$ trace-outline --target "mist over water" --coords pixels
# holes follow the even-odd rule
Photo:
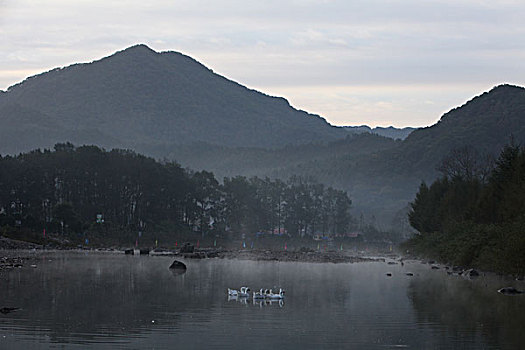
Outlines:
[[[41,254],[35,268],[23,268],[3,273],[0,289],[3,306],[21,307],[19,311],[0,315],[0,349],[43,349],[53,347],[92,346],[98,348],[235,348],[265,349],[272,348],[305,349],[334,348],[369,349],[405,348],[420,349],[517,349],[525,340],[522,330],[525,307],[525,297],[505,297],[495,291],[511,282],[491,277],[468,280],[455,276],[449,276],[442,270],[430,270],[429,266],[416,262],[406,262],[404,266],[377,262],[346,264],[327,264],[213,260],[187,261],[187,273],[174,274],[168,268],[174,258],[147,256],[126,256],[119,254],[57,252]],[[286,297],[282,303],[247,300],[228,300],[227,289],[248,286],[253,290],[263,288],[286,289]]]

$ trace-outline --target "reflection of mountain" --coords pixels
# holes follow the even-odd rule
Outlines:
[[[426,276],[423,280],[413,280],[408,290],[408,295],[413,304],[419,324],[426,324],[433,323],[443,325],[452,334],[460,334],[462,340],[466,343],[472,343],[479,342],[479,333],[481,333],[488,343],[499,349],[521,349],[525,343],[525,334],[522,329],[525,322],[525,298],[504,296],[496,292],[501,286],[501,282],[483,277],[473,280],[468,280],[455,276],[433,275]]]

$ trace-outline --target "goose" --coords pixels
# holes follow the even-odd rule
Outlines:
[[[241,287],[240,290],[241,291],[237,294],[241,297],[249,297],[250,288],[248,287]]]
[[[283,289],[279,289],[279,293],[273,293],[270,289],[270,293],[268,294],[268,298],[271,299],[283,299],[285,291]]]
[[[264,293],[263,289],[259,289],[261,290],[258,292],[253,292],[253,299],[264,299],[265,297],[265,291]]]
[[[239,296],[239,291],[237,290],[228,288],[228,295],[231,296]]]

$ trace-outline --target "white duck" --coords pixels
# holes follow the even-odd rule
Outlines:
[[[249,287],[241,287],[240,290],[232,289],[228,288],[228,295],[231,296],[245,297],[249,297],[249,293],[250,291]]]
[[[239,296],[239,291],[237,290],[228,288],[228,295],[231,296]]]
[[[279,293],[273,293],[271,289],[269,294],[267,294],[267,298],[272,299],[283,299],[285,291],[283,289],[279,289]]]
[[[248,287],[241,287],[240,290],[241,291],[237,294],[241,297],[249,297],[250,288]]]
[[[264,293],[263,289],[259,289],[261,290],[258,292],[253,292],[253,299],[264,299],[265,297],[265,291]]]

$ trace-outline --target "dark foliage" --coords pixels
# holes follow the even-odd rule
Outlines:
[[[523,229],[525,222],[525,159],[525,149],[515,145],[506,145],[485,182],[485,176],[473,169],[478,176],[460,176],[454,172],[437,180],[428,188],[423,182],[412,205],[409,216],[410,224],[421,233],[409,243],[415,249],[453,263],[467,265],[476,265],[490,269],[521,274],[525,273],[525,234]]]
[[[286,183],[278,180],[238,177],[225,179],[222,186],[211,172],[203,171],[190,173],[173,162],[159,162],[131,151],[116,149],[108,152],[94,146],[75,147],[68,143],[56,145],[54,150],[34,151],[14,157],[0,157],[0,226],[42,232],[55,233],[70,237],[96,236],[101,242],[106,238],[128,241],[138,233],[151,232],[198,234],[203,237],[211,233],[218,237],[226,233],[285,232],[293,236],[346,233],[351,223],[349,212],[351,202],[346,193],[295,177]]]

